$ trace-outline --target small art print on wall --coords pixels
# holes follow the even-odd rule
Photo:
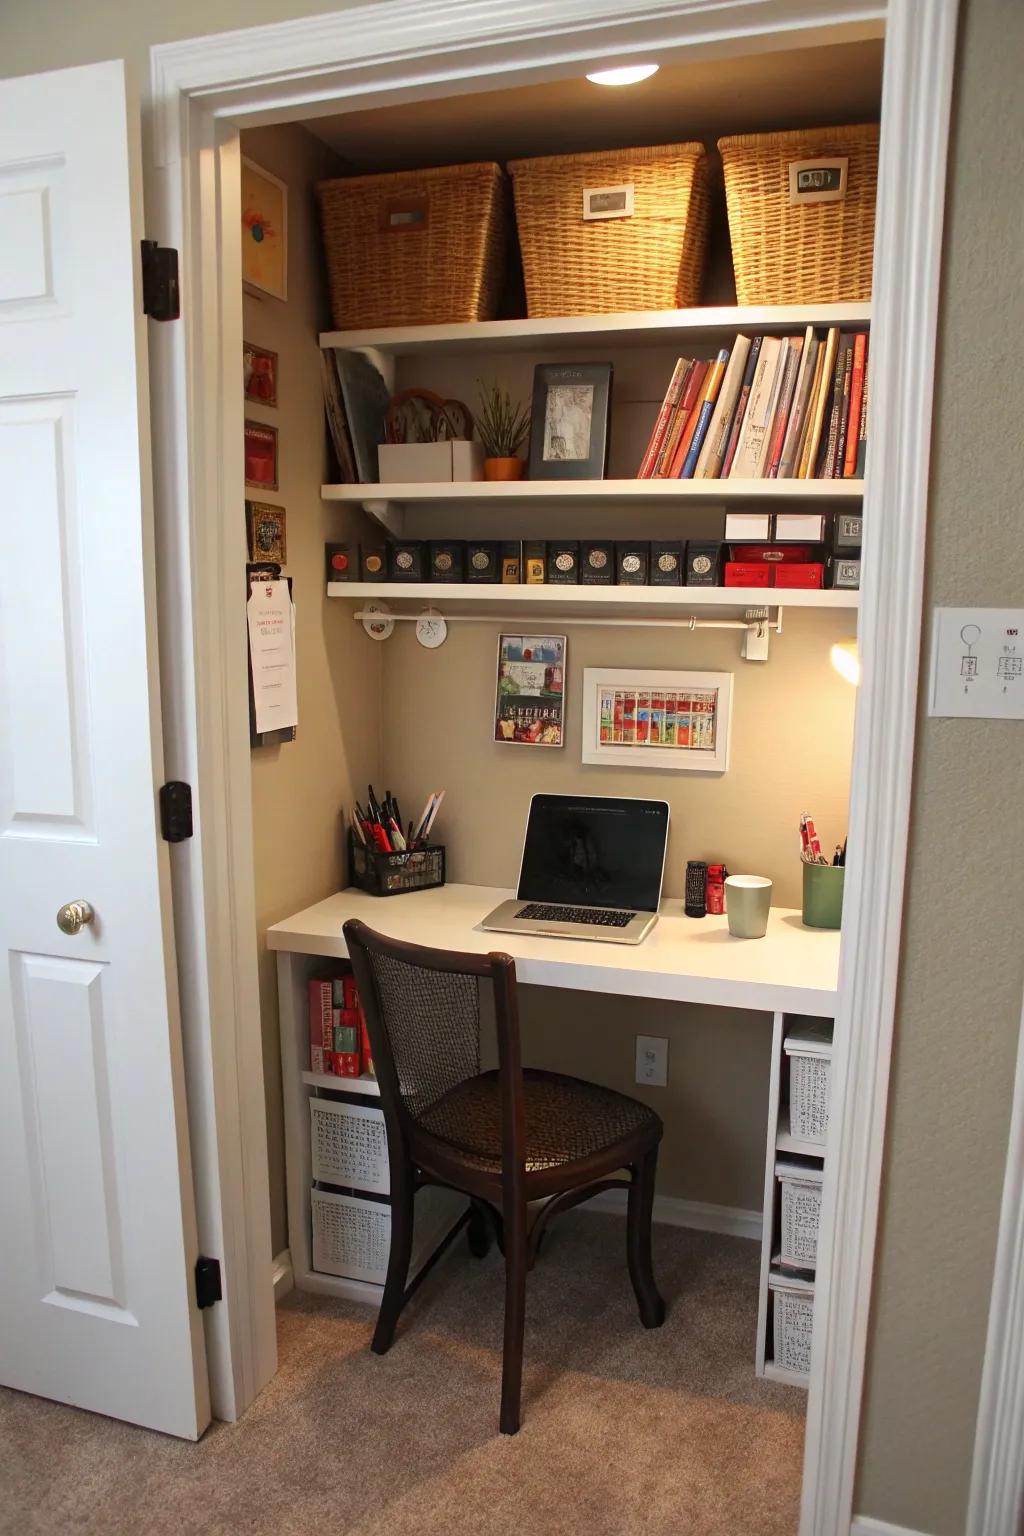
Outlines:
[[[255,501],[246,501],[246,510],[249,558],[251,562],[275,562],[281,565],[287,562],[286,543],[286,514],[284,508]]]
[[[539,364],[535,369],[531,421],[529,479],[600,479],[604,478],[607,455],[609,403],[612,371],[611,364],[577,364],[561,365]]]
[[[277,353],[243,341],[243,378],[245,399],[261,405],[276,407],[278,403],[277,388],[278,358]]]
[[[564,695],[566,640],[565,636],[501,635],[499,641],[494,739],[499,742],[550,747],[564,746]]]
[[[247,420],[244,427],[245,439],[245,485],[264,490],[278,490],[278,466],[277,457],[278,437],[277,428]]]
[[[242,278],[247,285],[282,301],[287,298],[287,184],[242,156],[241,165],[242,251]]]

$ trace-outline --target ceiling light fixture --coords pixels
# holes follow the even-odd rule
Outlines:
[[[600,70],[587,74],[586,78],[592,83],[609,86],[623,86],[638,83],[651,77],[659,70],[659,64],[647,63]]]

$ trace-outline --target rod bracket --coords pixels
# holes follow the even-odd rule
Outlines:
[[[744,615],[748,626],[744,634],[741,650],[743,660],[764,662],[768,660],[770,627],[768,608],[752,608],[746,610]]]

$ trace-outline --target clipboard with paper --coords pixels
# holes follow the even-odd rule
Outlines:
[[[297,726],[297,679],[295,637],[295,611],[291,596],[292,578],[281,578],[279,565],[266,563],[247,565],[247,618],[249,661],[249,697],[250,741],[253,746],[271,745],[294,740]]]

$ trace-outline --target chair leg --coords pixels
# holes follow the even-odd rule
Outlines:
[[[629,1271],[637,1301],[641,1320],[645,1328],[660,1327],[665,1320],[665,1304],[657,1288],[652,1268],[651,1236],[652,1214],[658,1151],[655,1147],[633,1166],[628,1195],[627,1222],[627,1252]]]
[[[415,1188],[410,1167],[401,1190],[392,1192],[391,1211],[391,1239],[387,1272],[381,1304],[371,1346],[373,1353],[385,1354],[392,1344],[398,1320],[404,1303],[412,1245]]]
[[[525,1311],[525,1293],[528,1262],[526,1210],[524,1204],[517,1210],[506,1214],[504,1226],[504,1246],[506,1273],[506,1286],[500,1426],[501,1433],[512,1435],[519,1431],[521,1416],[521,1396]]]

